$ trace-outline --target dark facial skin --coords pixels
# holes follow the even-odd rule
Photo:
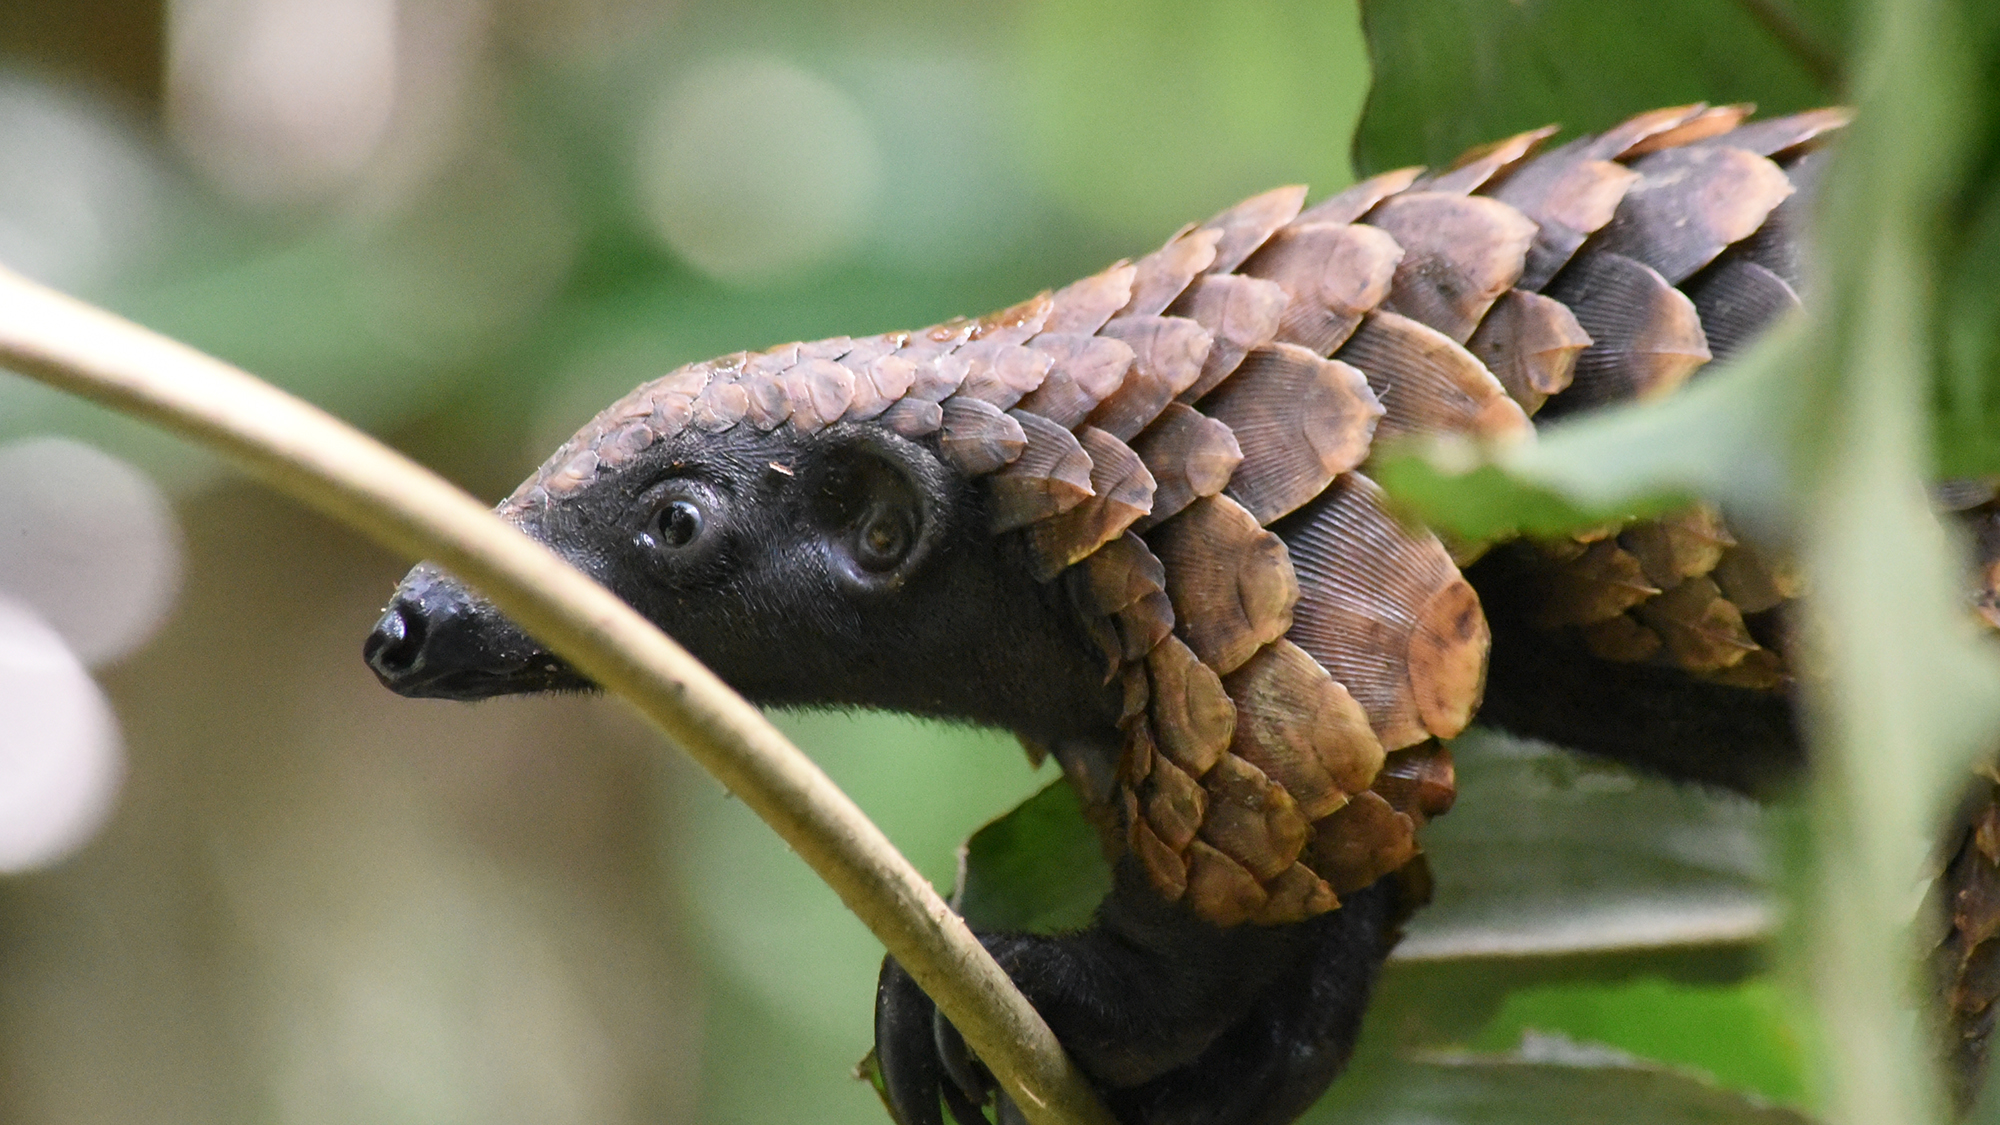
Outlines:
[[[693,430],[656,444],[619,470],[514,518],[520,526],[616,592],[754,702],[783,706],[868,706],[1009,729],[1045,744],[1096,738],[1114,745],[1117,698],[1063,600],[1060,588],[1030,578],[1013,538],[988,534],[979,490],[922,445],[866,424],[845,424],[811,435],[739,427],[720,437]],[[587,686],[482,601],[435,572],[419,569],[404,585],[368,644],[367,659],[387,686],[406,694],[471,699],[500,694]]]

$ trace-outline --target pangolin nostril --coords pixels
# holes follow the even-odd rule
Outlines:
[[[419,664],[426,633],[421,616],[412,613],[406,605],[393,603],[378,622],[364,644],[364,657],[369,666],[387,683],[406,676]]]

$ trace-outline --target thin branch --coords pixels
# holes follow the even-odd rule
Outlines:
[[[0,269],[0,365],[142,418],[224,453],[254,476],[408,556],[432,558],[485,593],[499,608],[604,688],[627,699],[768,823],[832,887],[937,1004],[1036,1125],[1110,1125],[1111,1119],[1048,1028],[959,918],[859,808],[754,708],[623,602],[447,482],[344,423],[228,364]]]

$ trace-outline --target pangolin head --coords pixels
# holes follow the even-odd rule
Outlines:
[[[1100,668],[1056,592],[1031,577],[1015,543],[989,534],[982,489],[939,451],[936,436],[905,436],[886,414],[936,413],[937,403],[908,396],[922,363],[912,360],[908,333],[860,341],[841,338],[688,365],[631,391],[582,428],[496,508],[500,516],[555,550],[659,625],[746,696],[764,704],[878,707],[1002,726],[1046,740],[1080,724],[1109,725],[1115,714]],[[525,692],[589,689],[589,683],[456,579],[425,563],[407,575],[365,645],[367,662],[386,686],[404,695],[468,700]]]

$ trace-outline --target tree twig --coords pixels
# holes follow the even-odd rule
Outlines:
[[[1111,1125],[1111,1119],[1048,1028],[955,913],[858,807],[754,708],[622,601],[436,475],[340,421],[226,363],[6,271],[0,269],[0,365],[160,425],[224,454],[272,486],[409,556],[432,558],[485,593],[500,609],[604,688],[627,699],[768,823],[826,881],[935,1001],[1030,1119],[1040,1125]]]

